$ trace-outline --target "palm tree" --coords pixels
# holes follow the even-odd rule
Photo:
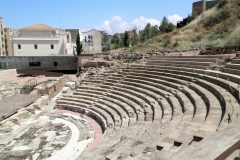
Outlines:
[[[79,57],[83,51],[83,46],[80,40],[80,37],[79,32],[76,39],[76,46],[75,47],[78,59],[77,62],[77,73],[79,73],[80,69],[80,61],[81,59]],[[74,54],[75,56],[75,53]]]

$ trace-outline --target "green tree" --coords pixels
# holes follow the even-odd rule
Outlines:
[[[123,42],[125,47],[129,47],[130,43],[130,39],[129,35],[127,31],[125,31],[124,37],[124,41]]]
[[[158,27],[157,25],[153,26],[152,27],[150,23],[147,23],[147,24],[144,29],[145,30],[139,31],[140,39],[140,41],[143,42],[151,38],[153,38],[153,37],[158,35],[159,34]]]
[[[79,32],[76,39],[76,44],[75,48],[78,56],[80,55],[83,50],[83,48],[82,44],[80,40],[80,37]]]
[[[80,70],[81,71],[80,61],[81,61],[80,57],[79,57],[83,51],[83,46],[80,40],[80,37],[79,32],[76,39],[76,44],[75,48],[76,50],[78,59],[77,60],[77,72],[78,74]]]
[[[167,31],[167,33],[172,32],[176,27],[173,23],[169,23]]]
[[[139,31],[140,38],[138,39],[142,42],[143,42],[147,39],[145,35],[145,31],[144,30],[140,30],[142,31]]]
[[[137,33],[137,28],[134,28],[133,31],[133,35],[131,39],[132,41],[132,46],[136,45],[138,42],[139,41],[139,37]]]
[[[166,33],[166,31],[168,27],[168,23],[169,23],[167,18],[164,16],[161,24],[159,27],[160,32],[162,33]]]
[[[145,35],[147,38],[148,39],[152,37],[151,32],[151,24],[150,23],[146,23],[148,24],[146,25],[144,31],[145,29]]]
[[[119,41],[120,39],[119,45],[120,47],[124,47],[124,40],[125,34],[120,34],[120,38]]]
[[[152,26],[151,29],[152,37],[154,37],[158,35],[159,33],[158,27],[159,29],[158,25],[154,25],[156,26]]]
[[[189,14],[187,18],[188,19],[188,23],[192,22],[196,17],[194,14]]]
[[[167,33],[171,32],[175,29],[175,25],[168,21],[168,20],[164,15],[161,25],[159,27],[159,31],[162,33]]]
[[[109,43],[108,35],[105,33],[104,32],[102,40],[102,44],[106,44]]]
[[[112,36],[111,43],[112,44],[116,45],[114,46],[120,45],[120,39],[118,35],[116,34],[115,34]]]

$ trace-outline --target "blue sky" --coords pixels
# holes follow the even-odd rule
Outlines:
[[[40,23],[48,25],[55,28],[89,30],[95,28],[95,29],[104,30],[112,34],[116,32],[121,32],[133,28],[135,25],[138,29],[142,29],[148,21],[154,25],[159,25],[164,15],[167,17],[173,22],[187,16],[192,10],[192,4],[195,0],[119,0],[84,0],[86,1],[78,0],[1,0],[0,11],[0,17],[4,17],[4,26],[9,28],[18,29]]]

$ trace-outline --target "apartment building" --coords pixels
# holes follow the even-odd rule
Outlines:
[[[3,19],[4,18],[0,17],[0,56],[5,56],[5,43],[4,28]]]
[[[44,24],[37,24],[35,25],[23,28],[18,30],[18,37],[15,37],[12,39],[13,51],[14,56],[43,56],[60,55],[64,55],[68,54],[68,50],[66,50],[66,43],[71,43],[71,36],[68,35],[71,33],[64,33],[60,32],[56,29],[51,27]]]
[[[12,41],[13,37],[17,37],[17,31],[13,29],[8,28],[4,28],[5,42],[5,52],[6,56],[13,56]]]

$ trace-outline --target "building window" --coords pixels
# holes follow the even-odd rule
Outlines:
[[[51,49],[54,49],[54,45],[52,43],[51,45]]]
[[[21,45],[19,43],[18,45],[18,49],[21,49]]]
[[[59,63],[58,62],[54,62],[54,66],[59,66]]]
[[[38,49],[37,45],[35,43],[34,48],[34,49]]]
[[[41,62],[29,62],[29,66],[41,66]]]

